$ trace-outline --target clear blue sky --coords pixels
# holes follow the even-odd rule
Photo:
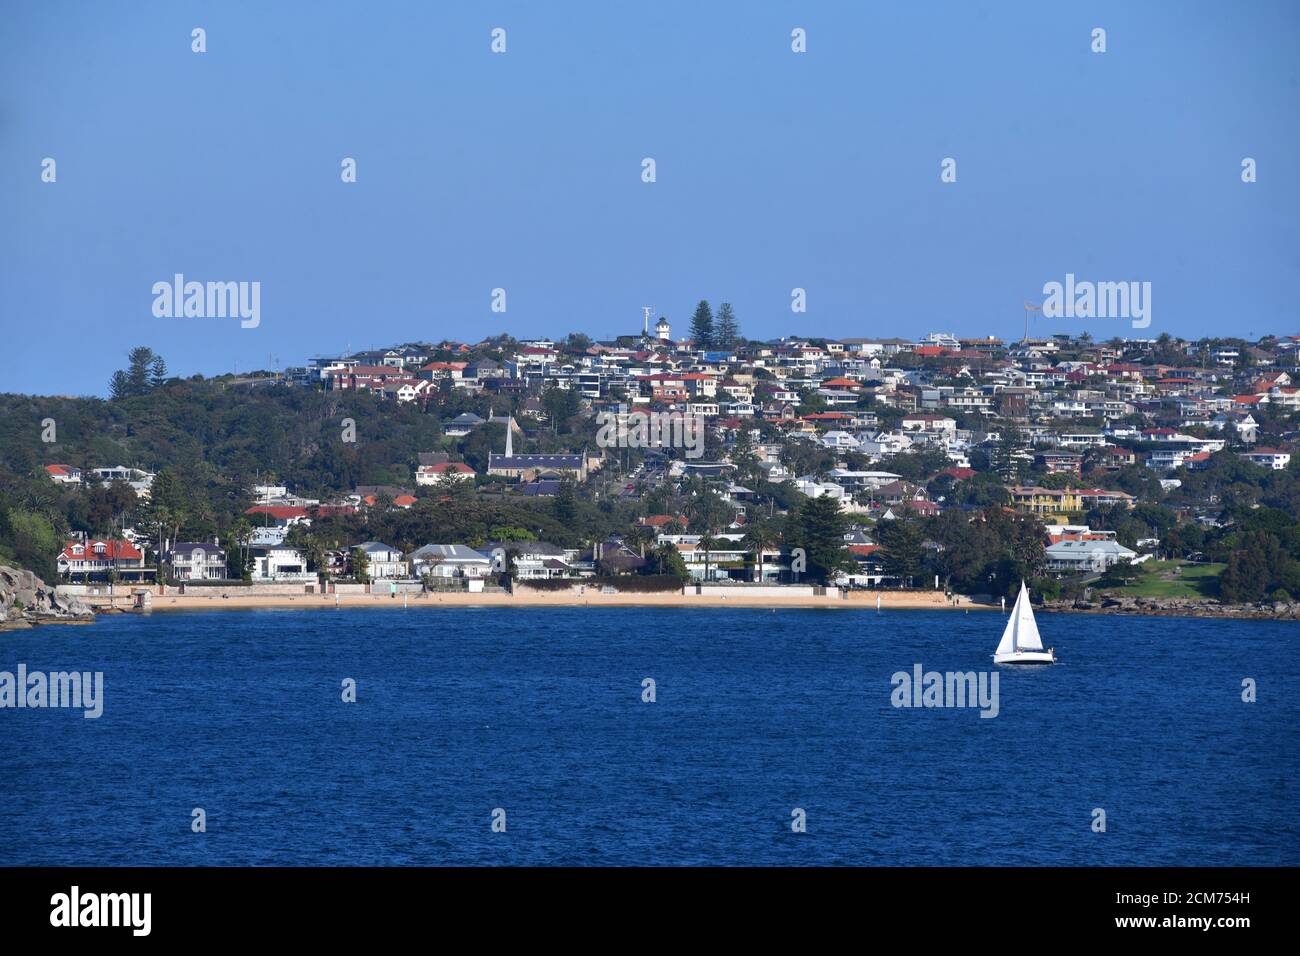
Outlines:
[[[145,343],[164,355],[175,375],[301,364],[309,355],[409,340],[635,332],[648,304],[683,330],[696,300],[731,301],[746,335],[1019,335],[1023,302],[1071,271],[1082,279],[1152,281],[1152,335],[1299,333],[1300,225],[1300,4],[1292,2],[949,3],[246,3],[17,1],[5,4],[0,50],[0,318],[8,391],[100,395],[130,346]],[[261,326],[249,330],[228,319],[154,318],[151,286],[180,271],[189,279],[261,281]],[[1044,321],[1034,330],[1136,335],[1122,319]],[[808,313],[790,313],[790,289],[807,289]],[[508,53],[491,54],[489,31],[506,28]],[[358,160],[358,183],[340,182],[342,157]],[[791,28],[807,29],[808,53],[790,52]],[[940,183],[940,160],[957,159],[958,182]],[[205,27],[209,52],[191,53],[190,30]],[[489,311],[491,288],[507,289],[507,313]],[[1240,161],[1256,158],[1259,182],[1241,183]],[[57,159],[57,184],[40,182],[42,158]],[[1090,31],[1106,28],[1108,52],[1090,53]],[[656,158],[658,182],[641,182],[641,159]]]

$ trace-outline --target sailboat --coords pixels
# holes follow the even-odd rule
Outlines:
[[[1021,588],[993,658],[996,664],[1048,664],[1057,662],[1052,648],[1044,650],[1026,586],[1023,580]]]

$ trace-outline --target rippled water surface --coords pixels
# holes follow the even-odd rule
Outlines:
[[[53,627],[0,635],[0,669],[103,671],[104,716],[86,721],[78,711],[0,709],[0,864],[1298,864],[1297,795],[1300,674],[1295,623],[1040,615],[1040,628],[1062,663],[1046,668],[999,669],[998,716],[982,720],[977,709],[898,709],[889,703],[897,671],[988,671],[1003,622],[997,613],[806,610],[456,609],[197,612],[103,618],[91,627]],[[1258,682],[1258,702],[1241,701],[1243,677]],[[357,681],[357,703],[340,701],[344,678]],[[195,807],[206,810],[207,833],[190,832]],[[793,809],[806,811],[807,833],[791,832]],[[493,808],[505,809],[506,833],[491,832]],[[1106,833],[1091,831],[1094,807],[1107,814]],[[656,702],[642,702],[642,680],[656,681]]]

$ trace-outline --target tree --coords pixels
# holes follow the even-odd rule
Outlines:
[[[155,355],[152,350],[144,346],[138,346],[128,353],[129,366],[127,372],[131,395],[136,396],[146,394],[150,387],[150,371]]]
[[[16,563],[32,570],[47,581],[54,581],[57,572],[54,557],[60,550],[59,535],[49,519],[45,515],[26,510],[10,509],[5,516],[7,528],[5,537],[11,541]]]
[[[743,482],[752,479],[758,472],[759,461],[755,451],[749,425],[743,421],[737,431],[735,442],[729,458],[736,467],[736,477],[738,482]]]
[[[765,525],[750,526],[741,542],[755,556],[756,566],[756,573],[755,580],[761,584],[763,578],[763,552],[776,544],[778,539],[774,530]]]
[[[695,349],[708,349],[713,346],[715,334],[711,309],[707,300],[701,300],[697,306],[691,321],[690,333]]]
[[[884,567],[889,574],[898,576],[909,586],[914,578],[922,572],[923,550],[923,535],[919,524],[910,520],[881,521],[876,532],[884,555]]]
[[[693,492],[690,500],[686,505],[685,514],[696,533],[711,534],[730,522],[731,514],[729,506],[711,489]]]
[[[155,355],[152,360],[149,367],[149,388],[156,388],[165,383],[167,376],[167,367],[162,355]]]
[[[130,385],[130,381],[126,372],[122,370],[117,370],[112,375],[110,381],[110,394],[112,399],[117,400],[123,399],[131,396]]]
[[[990,457],[992,466],[1004,481],[1017,483],[1022,482],[1029,466],[1024,450],[1027,444],[1020,432],[1013,427],[1007,427],[1002,431]]]
[[[683,558],[673,543],[666,543],[654,549],[651,554],[651,559],[658,574],[672,576],[683,582],[689,579],[689,572]]]
[[[719,310],[713,344],[720,349],[729,350],[735,346],[738,338],[738,325],[732,307],[729,303],[722,303]]]
[[[577,390],[551,385],[543,392],[542,403],[551,423],[553,432],[559,433],[569,431],[569,421],[581,408],[581,398]]]
[[[120,399],[143,396],[164,383],[167,377],[167,368],[162,356],[155,353],[147,346],[137,346],[128,352],[128,369],[114,372],[110,380],[110,391],[113,399]]]
[[[560,482],[557,492],[552,501],[552,511],[556,520],[566,526],[572,526],[577,520],[577,500],[575,484],[571,476],[566,475]]]
[[[355,548],[353,551],[353,576],[357,583],[364,584],[368,584],[371,580],[369,572],[369,560],[368,555],[362,548]]]
[[[584,352],[591,347],[593,343],[589,336],[584,333],[578,332],[570,332],[560,344],[565,351],[573,353],[580,353]]]
[[[241,515],[236,522],[228,538],[238,547],[234,549],[228,549],[227,558],[228,575],[244,581],[251,580],[253,561],[249,546],[253,535],[253,528],[246,516]]]
[[[706,532],[699,538],[699,547],[704,551],[705,565],[704,579],[706,582],[710,580],[710,565],[711,551],[716,548],[719,540],[710,533]]]
[[[829,584],[837,573],[850,565],[850,559],[843,540],[846,530],[844,518],[837,501],[827,496],[808,498],[799,509],[794,524],[795,528],[796,544],[805,549],[808,576],[824,584]]]

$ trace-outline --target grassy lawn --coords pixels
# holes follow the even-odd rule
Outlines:
[[[1188,598],[1195,599],[1217,597],[1218,577],[1225,567],[1223,563],[1193,563],[1176,561],[1152,561],[1138,567],[1146,569],[1146,573],[1131,585],[1123,588],[1107,589],[1105,593],[1119,597]],[[1180,573],[1175,573],[1175,568],[1180,569]]]

